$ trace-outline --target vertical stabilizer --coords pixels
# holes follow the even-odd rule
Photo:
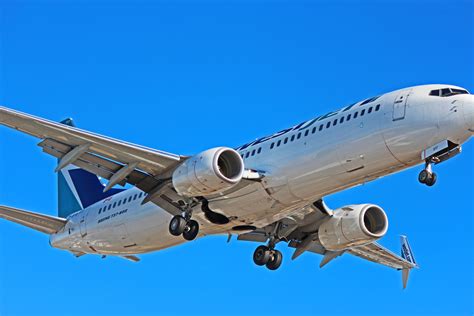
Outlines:
[[[111,189],[104,193],[104,186],[97,176],[85,170],[72,165],[69,165],[58,171],[58,216],[64,218],[73,213],[89,206],[103,199],[123,191],[125,189]],[[68,118],[60,122],[70,126],[75,126],[72,119]]]

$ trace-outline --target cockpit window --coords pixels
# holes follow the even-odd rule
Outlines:
[[[440,96],[440,91],[442,90],[437,89],[439,90],[433,90],[428,94],[431,96]]]
[[[453,95],[458,94],[468,94],[470,93],[466,90],[461,89],[457,89],[451,88],[451,91]]]
[[[444,88],[442,89],[433,90],[428,94],[431,96],[435,96],[446,97],[454,95],[463,94],[469,94],[469,92],[468,91],[463,89],[449,88]]]

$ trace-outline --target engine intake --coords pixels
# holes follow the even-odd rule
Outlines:
[[[221,192],[231,188],[235,185],[239,183],[242,178],[244,170],[244,164],[242,159],[238,152],[233,149],[224,147],[219,147],[204,151],[199,154],[188,159],[173,172],[172,178],[173,186],[179,194],[186,197],[207,196]]]
[[[343,207],[334,211],[334,215],[327,221],[320,225],[318,233],[320,242],[327,250],[338,251],[346,249],[351,247],[364,245],[372,242],[384,236],[388,228],[388,220],[385,212],[378,206],[371,204],[363,204],[361,205],[352,205]]]

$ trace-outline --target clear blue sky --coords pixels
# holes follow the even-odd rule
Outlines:
[[[1,65],[0,104],[57,121],[70,116],[84,129],[179,154],[191,154],[218,145],[235,146],[367,97],[407,86],[430,83],[452,83],[474,91],[473,1],[346,1],[335,3],[331,1],[257,1],[193,1],[163,2],[141,1],[80,1],[5,1],[0,2]],[[406,315],[410,314],[473,315],[473,180],[474,142],[465,145],[463,154],[435,168],[440,179],[432,189],[417,183],[419,167],[326,198],[332,208],[352,203],[372,202],[381,205],[388,213],[391,228],[380,243],[399,252],[399,234],[408,234],[421,269],[413,271],[407,290],[401,291],[401,273],[345,255],[319,270],[320,256],[307,254],[290,263],[291,250],[281,243],[285,263],[274,273],[253,265],[252,254],[257,244],[234,241],[226,245],[226,237],[210,237],[144,256],[139,264],[120,259],[89,256],[75,259],[71,254],[50,248],[46,235],[0,220],[0,315],[138,315],[163,314],[307,315],[312,314]],[[56,214],[56,195],[55,159],[40,152],[37,139],[0,127],[0,203],[49,214]]]

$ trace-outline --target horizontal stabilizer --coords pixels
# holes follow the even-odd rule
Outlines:
[[[0,217],[5,219],[28,227],[39,231],[44,233],[51,234],[55,233],[61,229],[66,224],[67,220],[62,218],[41,214],[36,213],[14,208],[0,205]]]

